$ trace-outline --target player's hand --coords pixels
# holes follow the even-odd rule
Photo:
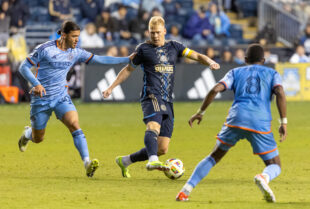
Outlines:
[[[34,87],[30,90],[29,94],[33,94],[32,93],[36,96],[40,96],[41,98],[46,95],[46,91],[44,87],[42,85],[38,85]]]
[[[199,125],[203,118],[203,115],[199,114],[198,115],[197,113],[193,115],[188,122],[191,128],[192,126],[194,121],[197,120],[197,124]]]
[[[220,69],[220,65],[218,63],[214,62],[212,63],[210,63],[209,68],[210,66],[211,70],[216,70]]]
[[[282,142],[286,139],[287,133],[287,124],[281,124],[279,128],[280,140],[280,142]]]
[[[111,94],[112,93],[112,89],[110,88],[108,88],[108,89],[102,92],[104,98],[108,98]]]
[[[129,59],[132,60],[133,60],[136,55],[135,51],[134,54],[133,52],[130,56],[129,54]]]

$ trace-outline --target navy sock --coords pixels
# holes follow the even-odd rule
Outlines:
[[[145,147],[140,150],[134,153],[130,154],[130,158],[132,162],[132,163],[140,161],[144,161],[148,160],[148,156],[146,148]]]
[[[89,155],[87,143],[85,136],[82,130],[80,129],[73,132],[72,133],[73,138],[74,140],[74,144],[77,149],[79,152],[82,159],[83,160],[85,159],[83,158],[89,157]]]
[[[152,155],[156,155],[157,157],[158,147],[157,139],[158,133],[155,131],[151,130],[147,130],[145,133],[144,141],[148,157]]]

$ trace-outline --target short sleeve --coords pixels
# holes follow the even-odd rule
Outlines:
[[[39,46],[35,48],[32,52],[32,53],[29,54],[27,58],[26,58],[29,63],[34,66],[38,65],[42,59],[43,56],[44,58],[44,48],[43,50],[39,48],[41,47]]]
[[[274,88],[281,85],[282,87],[282,80],[281,75],[277,72],[276,72],[273,77],[272,86]]]
[[[87,64],[90,62],[94,55],[94,54],[91,53],[83,49],[79,48],[78,47],[78,51],[79,57],[78,62],[83,62]]]
[[[143,59],[143,55],[141,45],[140,45],[136,47],[135,51],[136,55],[135,56],[132,60],[132,64],[136,66],[140,65],[141,63],[142,65]]]
[[[222,83],[225,87],[225,89],[227,89],[231,90],[233,85],[234,80],[233,71],[234,70],[230,70],[230,71],[226,73],[226,75],[217,83]]]
[[[177,51],[178,57],[181,57],[185,55],[187,49],[188,51],[189,49],[185,47],[182,43],[176,41],[172,41]]]

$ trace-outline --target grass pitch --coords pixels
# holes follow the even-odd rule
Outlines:
[[[145,168],[145,163],[136,163],[130,167],[132,179],[122,179],[121,173],[114,160],[116,156],[132,153],[143,147],[143,140],[145,127],[142,121],[142,112],[139,103],[121,104],[76,104],[80,118],[80,124],[86,136],[91,156],[99,159],[101,165],[93,179],[88,179],[77,151],[74,147],[72,138],[69,132],[61,122],[56,120],[54,114],[48,123],[45,140],[40,144],[30,143],[25,153],[19,152],[17,142],[23,130],[24,126],[29,124],[29,104],[0,106],[0,209],[11,209],[73,209],[86,208],[117,209],[122,208],[126,209],[179,208],[237,209],[250,208],[257,209],[274,208],[301,208],[310,209],[310,166],[309,159],[310,137],[309,102],[288,103],[288,139],[283,143],[279,144],[280,155],[282,160],[282,174],[270,184],[277,198],[277,204],[269,204],[263,201],[261,193],[253,182],[253,177],[264,169],[263,163],[258,157],[253,155],[250,145],[245,141],[239,142],[195,189],[192,193],[189,202],[175,202],[175,196],[189,177],[197,163],[209,153],[215,144],[215,136],[221,128],[224,121],[231,102],[215,102],[209,108],[200,126],[195,125],[192,129],[187,125],[187,120],[199,107],[201,103],[175,103],[175,127],[169,151],[166,156],[161,157],[162,161],[174,157],[180,158],[184,163],[186,171],[182,178],[174,181],[165,177],[163,173],[156,171],[149,172]],[[274,103],[272,108],[274,119],[272,128],[278,140],[277,123],[278,114]]]

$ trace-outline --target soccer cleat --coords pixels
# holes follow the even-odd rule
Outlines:
[[[123,157],[121,156],[116,157],[116,162],[121,169],[122,173],[122,176],[125,178],[130,178],[131,176],[129,173],[129,169],[123,165],[122,161]]]
[[[189,200],[188,195],[187,195],[183,192],[179,192],[177,196],[176,197],[176,201],[184,201],[182,202],[187,201]]]
[[[151,171],[156,169],[162,171],[169,170],[169,168],[168,167],[164,165],[165,164],[159,161],[151,161],[153,162],[148,162],[146,165],[147,170]]]
[[[263,194],[264,195],[264,199],[268,202],[276,202],[276,200],[275,196],[272,191],[268,185],[267,181],[266,180],[262,174],[259,174],[254,177],[254,180],[256,184],[259,188]]]
[[[28,142],[31,140],[25,137],[25,132],[29,127],[30,126],[25,126],[25,129],[22,136],[20,138],[18,142],[19,149],[22,153],[23,152],[26,150],[28,143]]]
[[[94,174],[97,169],[98,169],[99,165],[99,161],[96,159],[94,159],[90,161],[86,167],[86,173],[87,177],[93,177]]]

